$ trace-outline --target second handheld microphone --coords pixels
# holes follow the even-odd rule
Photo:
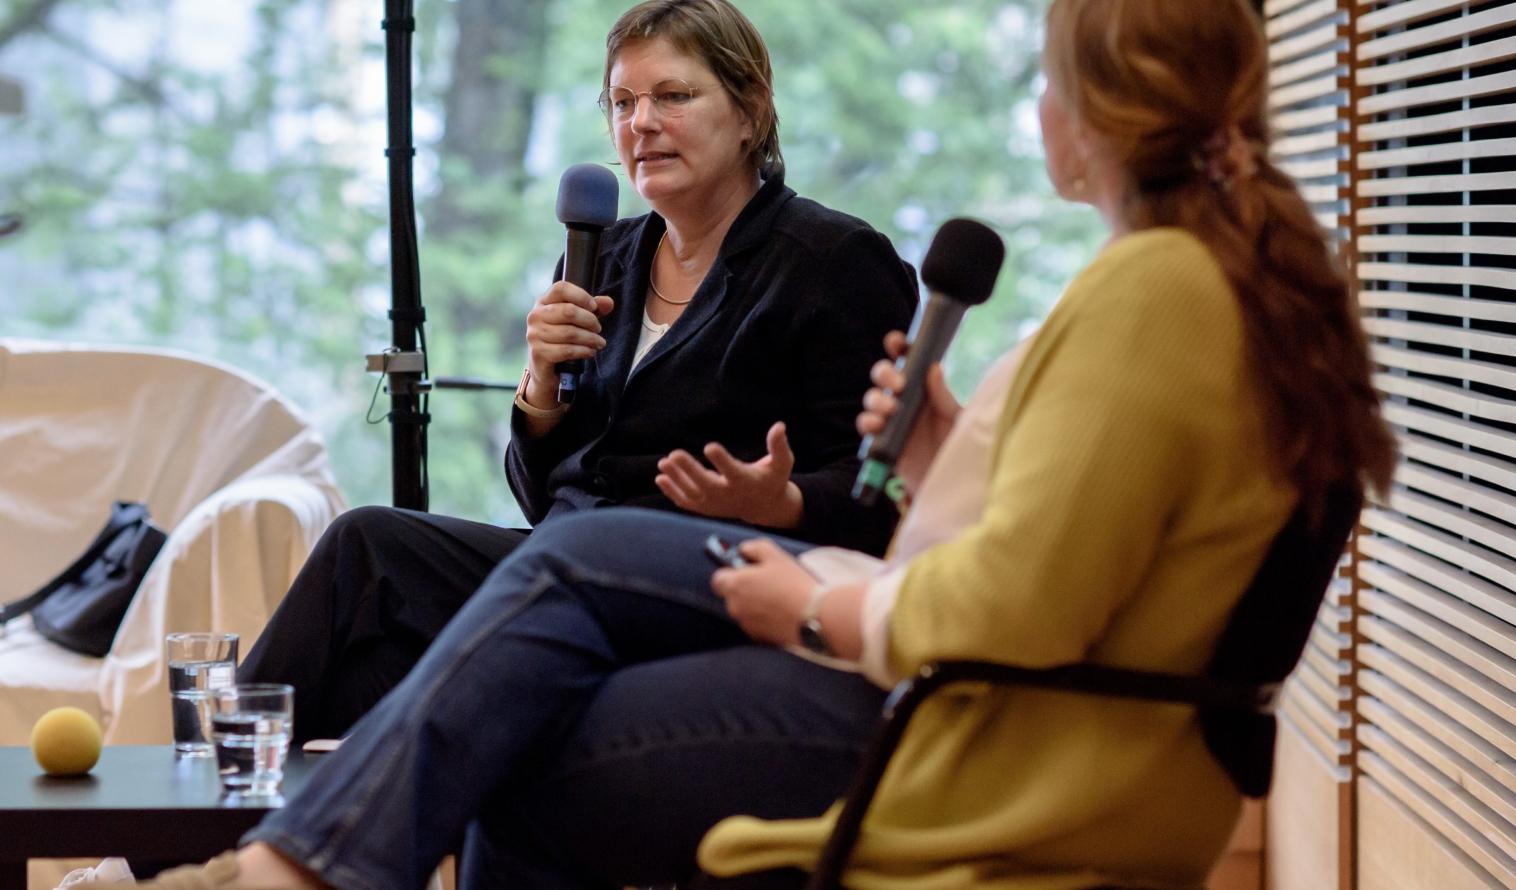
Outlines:
[[[896,361],[907,379],[897,397],[897,408],[877,435],[864,438],[859,454],[862,464],[851,495],[864,506],[872,506],[891,476],[924,401],[927,372],[942,359],[967,308],[988,300],[1004,259],[1004,242],[988,226],[970,219],[958,218],[947,221],[936,233],[921,265],[921,278],[928,291],[928,299],[921,306],[909,330],[907,352]]]
[[[619,188],[615,174],[601,165],[585,163],[571,166],[562,175],[557,196],[556,217],[568,228],[562,279],[587,290],[594,285],[601,233],[616,220]],[[556,368],[559,376],[558,401],[564,405],[574,400],[584,366],[583,358],[559,363]]]

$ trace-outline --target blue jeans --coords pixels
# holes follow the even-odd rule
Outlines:
[[[817,815],[843,793],[878,714],[884,693],[857,675],[834,671],[746,638],[708,587],[712,568],[699,551],[711,531],[739,541],[753,530],[656,511],[609,508],[546,523],[495,569],[401,684],[356,726],[350,738],[318,767],[303,790],[243,839],[268,843],[344,890],[420,887],[444,855],[464,844],[462,883],[465,887],[576,888],[671,883],[691,877],[697,842],[714,822],[738,812],[773,818]],[[807,545],[780,542],[797,553]]]

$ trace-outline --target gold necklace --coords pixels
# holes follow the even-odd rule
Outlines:
[[[655,249],[653,260],[653,267],[650,271],[649,280],[649,286],[654,296],[669,305],[680,306],[689,304],[693,299],[693,294],[684,300],[680,301],[671,300],[661,293],[653,278],[653,272],[656,267],[656,260],[666,240],[667,231],[660,237],[659,243]]]

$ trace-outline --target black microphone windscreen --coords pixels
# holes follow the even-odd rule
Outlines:
[[[616,175],[606,167],[596,164],[585,163],[571,166],[562,175],[557,196],[556,211],[557,219],[564,225],[604,229],[616,221],[619,188]]]
[[[989,298],[1004,260],[1005,248],[1002,239],[985,224],[966,218],[953,218],[943,224],[936,233],[922,262],[921,279],[929,290],[942,294],[970,306],[981,304]]]

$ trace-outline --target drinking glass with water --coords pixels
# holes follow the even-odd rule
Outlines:
[[[234,633],[172,633],[166,637],[169,688],[171,693],[173,733],[176,756],[182,757],[209,757],[215,752],[211,740],[211,696],[216,689],[231,685],[234,681],[239,636]]]
[[[212,731],[222,784],[225,792],[256,796],[278,795],[280,789],[292,733],[293,687],[286,684],[240,684],[216,689],[213,700]]]

